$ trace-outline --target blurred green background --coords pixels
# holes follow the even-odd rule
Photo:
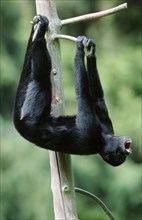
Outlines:
[[[127,135],[131,137],[133,141],[133,153],[124,164],[119,167],[114,168],[104,162],[99,155],[91,156],[72,156],[72,161],[75,180],[75,185],[91,192],[100,197],[107,205],[118,220],[142,220],[141,205],[141,164],[142,160],[141,153],[141,71],[141,54],[140,23],[141,19],[140,14],[140,1],[129,0],[128,3],[128,10],[122,11],[116,14],[98,20],[69,26],[62,29],[62,33],[74,36],[85,35],[96,40],[97,47],[98,67],[105,92],[105,96],[114,127],[117,135]],[[27,42],[31,28],[30,21],[35,14],[35,5],[34,1],[23,0],[7,1],[0,2],[1,10],[0,14],[1,28],[1,39],[0,43],[1,55],[1,80],[0,84],[1,92],[1,114],[0,116],[1,122],[1,215],[0,220],[45,220],[54,219],[50,186],[50,169],[49,164],[48,151],[36,147],[25,140],[17,133],[13,125],[12,118],[12,112],[15,93],[18,84],[19,76],[22,66]],[[73,68],[75,49],[75,44],[72,42],[61,40],[62,63],[66,110],[66,114],[75,114],[76,110],[76,101],[74,89]],[[111,8],[125,2],[120,0],[85,0],[71,0],[67,1],[63,0],[56,0],[59,17],[62,19]],[[77,194],[76,198],[78,210],[79,219],[90,220],[107,220],[108,218],[98,205],[91,200],[81,195]]]

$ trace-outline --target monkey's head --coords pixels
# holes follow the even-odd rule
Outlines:
[[[132,142],[130,138],[125,136],[107,136],[107,138],[105,138],[105,143],[103,148],[100,153],[103,159],[108,163],[113,166],[117,166],[123,163],[128,155],[131,153],[131,144]]]

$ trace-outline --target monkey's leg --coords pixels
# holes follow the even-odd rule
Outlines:
[[[97,68],[97,64],[95,52],[95,44],[92,40],[88,39],[87,46],[87,68],[89,87],[89,92],[91,97],[92,103],[92,108],[94,109],[95,115],[96,113],[101,123],[103,131],[106,133],[108,133],[113,134],[113,130],[112,123],[109,117],[107,107],[105,102],[103,89],[101,83],[99,75]]]
[[[84,51],[87,38],[83,36],[79,36],[77,40],[77,45],[76,49],[75,62],[74,70],[75,72],[75,85],[76,93],[78,104],[78,111],[76,120],[77,126],[80,129],[87,129],[90,127],[95,125],[96,121],[95,115],[93,114],[93,110],[91,101],[91,97],[89,93],[89,86],[87,73],[84,61],[84,56],[85,52]]]
[[[77,39],[76,52],[75,59],[74,70],[75,82],[75,86],[77,98],[86,96],[88,95],[88,91],[87,87],[88,87],[86,67],[85,68],[84,58],[84,54],[85,56],[83,41],[87,38],[83,36],[79,36]]]
[[[99,75],[97,68],[97,64],[95,52],[95,42],[93,40],[89,39],[88,40],[86,43],[87,53],[86,52],[87,65],[87,69],[89,84],[89,91],[91,98],[96,101],[104,98],[103,88],[102,87]]]
[[[51,99],[51,84],[50,79],[51,63],[50,56],[48,52],[46,47],[46,43],[44,38],[45,32],[47,28],[48,22],[47,18],[42,16],[36,16],[37,20],[34,24],[32,30],[29,41],[22,72],[21,77],[17,91],[15,103],[14,114],[14,122],[17,129],[24,137],[24,132],[31,131],[31,129],[34,125],[34,130],[36,127],[42,118],[46,115],[50,113]],[[31,134],[34,131],[32,130]]]

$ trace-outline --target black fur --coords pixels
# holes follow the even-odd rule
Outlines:
[[[77,37],[76,51],[74,69],[76,95],[78,103],[78,111],[76,116],[66,116],[54,117],[50,115],[51,107],[52,87],[50,78],[51,70],[51,59],[48,51],[46,47],[46,42],[44,37],[48,24],[47,18],[43,16],[36,16],[36,21],[33,25],[25,57],[25,60],[16,96],[14,112],[14,123],[16,128],[22,136],[31,142],[41,147],[55,151],[71,154],[87,155],[99,153],[105,161],[114,166],[118,165],[124,162],[125,159],[130,150],[129,145],[131,141],[130,139],[124,136],[118,137],[114,135],[112,123],[109,117],[107,108],[105,103],[103,90],[101,84],[97,69],[95,51],[95,43],[91,40],[83,36]],[[85,63],[84,61],[85,55],[84,48],[86,48],[87,67],[85,67]]]

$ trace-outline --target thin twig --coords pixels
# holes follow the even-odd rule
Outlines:
[[[91,20],[93,19],[97,19],[102,17],[107,16],[111,14],[113,14],[121,10],[123,10],[127,8],[127,3],[123,3],[125,4],[122,4],[116,7],[106,10],[100,12],[87,14],[85,15],[79,16],[72,18],[66,19],[61,21],[61,26],[65,26],[66,25],[80,22],[85,21]]]
[[[52,37],[53,41],[54,39],[58,39],[58,38],[72,41],[76,42],[78,40],[76,38],[68,35],[56,34],[52,35]]]
[[[111,212],[107,207],[98,197],[91,193],[82,189],[78,188],[75,187],[75,191],[81,194],[83,194],[91,198],[97,202],[103,209],[108,216],[109,216],[111,220],[115,220],[115,219]]]

